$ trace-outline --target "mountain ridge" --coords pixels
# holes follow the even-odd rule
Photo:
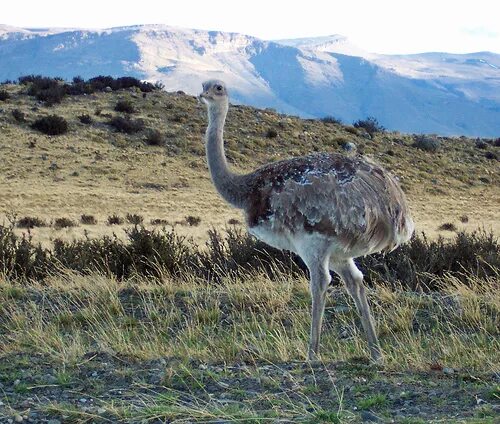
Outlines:
[[[197,95],[202,81],[209,78],[223,78],[230,88],[233,102],[264,108],[274,108],[281,112],[306,117],[334,116],[348,123],[374,115],[386,128],[407,132],[494,137],[500,135],[500,54],[488,52],[462,54],[428,53],[405,55],[384,55],[367,52],[352,44],[342,35],[285,40],[267,40],[232,32],[198,30],[151,24],[101,29],[65,29],[49,28],[25,29],[0,25],[0,62],[8,64],[0,69],[0,79],[14,79],[24,74],[41,74],[69,79],[79,74],[86,78],[100,74],[129,75],[152,81],[161,81],[169,91],[180,90]]]

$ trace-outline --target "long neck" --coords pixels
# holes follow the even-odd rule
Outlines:
[[[221,104],[210,104],[208,110],[209,124],[206,133],[206,150],[207,160],[212,180],[217,190],[226,201],[237,208],[244,208],[246,199],[244,194],[245,190],[243,176],[235,174],[230,171],[224,151],[223,130],[228,109],[228,102]]]

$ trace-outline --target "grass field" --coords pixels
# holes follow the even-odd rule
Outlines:
[[[204,278],[187,272],[174,276],[162,268],[150,276],[137,273],[120,280],[110,272],[78,272],[60,268],[42,280],[15,279],[5,267],[0,272],[0,422],[84,423],[127,422],[353,423],[368,422],[417,424],[432,423],[496,423],[500,412],[500,310],[499,271],[493,265],[485,277],[466,269],[425,277],[441,290],[408,290],[403,282],[399,285],[373,277],[369,295],[387,363],[382,367],[369,364],[367,347],[354,306],[342,286],[334,283],[329,292],[319,363],[305,363],[309,331],[310,297],[305,273],[282,269],[266,274],[256,269]],[[165,226],[204,245],[208,228],[243,227],[243,217],[223,203],[211,185],[206,165],[202,136],[206,122],[204,109],[194,98],[178,93],[151,92],[146,95],[130,90],[69,97],[49,109],[24,93],[25,86],[6,85],[10,98],[0,104],[0,220],[18,223],[22,217],[37,217],[48,225],[29,229],[33,241],[53,250],[55,238],[69,240],[115,234],[124,239],[128,214],[142,217],[145,227]],[[353,127],[280,115],[272,111],[238,106],[230,109],[226,139],[229,159],[236,170],[247,171],[265,162],[312,151],[338,151],[347,140],[398,175],[410,200],[418,231],[453,238],[457,231],[484,228],[497,237],[500,231],[498,141],[460,138],[439,138],[440,147],[435,153],[413,147],[415,136],[381,131],[371,136]],[[143,119],[147,129],[132,135],[111,131],[108,120],[122,114],[113,110],[119,99],[131,100],[136,110],[132,118]],[[37,117],[54,113],[66,117],[70,132],[59,136],[45,136],[28,125]],[[165,145],[149,146],[144,141],[149,129],[159,129]],[[58,229],[57,218],[68,218],[77,225]],[[17,122],[11,114],[15,108],[25,113],[27,122]],[[108,225],[109,215],[124,218],[124,224]],[[85,113],[92,117],[92,124],[82,124],[77,117]],[[80,223],[82,213],[94,217],[96,223]],[[16,228],[16,234],[28,234],[27,228]],[[0,253],[8,250],[0,239]]]

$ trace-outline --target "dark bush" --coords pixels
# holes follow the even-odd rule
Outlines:
[[[17,122],[25,122],[25,114],[21,110],[16,108],[17,109],[12,110],[12,114],[14,118]]]
[[[376,118],[372,117],[367,117],[367,118],[363,120],[359,120],[353,123],[354,128],[362,128],[366,130],[370,135],[372,135],[378,132],[382,132],[385,131],[385,127],[384,127],[380,124]]]
[[[46,227],[47,223],[43,220],[37,217],[26,216],[22,218],[21,218],[16,222],[16,226],[19,228],[27,228],[42,227]]]
[[[70,219],[66,217],[62,217],[60,218],[56,218],[54,221],[54,228],[59,229],[73,227],[77,226],[77,223]]]
[[[108,216],[107,221],[108,225],[122,225],[124,222],[123,218],[115,214]]]
[[[228,220],[228,224],[231,225],[241,225],[241,223],[238,219],[232,218]]]
[[[83,114],[78,116],[79,121],[83,124],[87,124],[88,125],[93,123],[93,120],[91,116],[87,114]]]
[[[5,101],[9,99],[11,97],[8,91],[4,90],[0,90],[0,101]]]
[[[498,160],[498,157],[496,153],[494,152],[489,151],[485,153],[485,158],[491,160]]]
[[[201,220],[201,218],[196,216],[187,216],[185,217],[186,223],[190,226],[197,226],[200,224]]]
[[[340,125],[342,124],[342,120],[333,116],[329,116],[331,115],[323,117],[319,120],[325,123],[335,124]]]
[[[479,139],[475,141],[475,147],[479,149],[486,149],[488,146],[489,145],[485,142]]]
[[[266,131],[266,138],[276,138],[278,135],[277,131],[274,129],[271,128]]]
[[[85,273],[94,270],[112,274],[119,278],[129,277],[135,273],[154,277],[166,272],[176,276],[199,277],[215,283],[226,275],[242,275],[249,271],[263,272],[272,278],[283,271],[294,273],[304,272],[304,264],[292,254],[274,249],[235,228],[229,228],[225,235],[213,230],[209,232],[209,240],[202,249],[190,241],[167,230],[147,230],[137,225],[126,231],[127,242],[114,237],[69,241],[55,240],[52,250],[44,250],[32,243],[30,238],[20,238],[13,233],[12,227],[0,226],[0,269],[9,277],[43,279],[61,267]],[[388,254],[374,254],[356,260],[369,285],[382,281],[404,286],[412,290],[437,290],[441,288],[435,279],[449,273],[466,284],[470,281],[467,272],[480,278],[497,276],[500,265],[500,247],[497,238],[491,233],[480,232],[468,233],[460,232],[451,240],[438,239],[430,241],[424,236],[415,236],[406,244]]]
[[[63,100],[66,95],[66,90],[65,86],[61,85],[55,85],[57,86],[50,87],[46,89],[38,90],[33,94],[37,100],[43,101],[47,106],[51,106],[59,103]]]
[[[66,133],[68,130],[68,126],[67,122],[63,117],[56,115],[50,115],[37,119],[31,126],[32,128],[37,130],[45,134],[50,135],[60,135]]]
[[[130,100],[124,100],[122,99],[117,102],[114,108],[115,111],[120,112],[131,113],[135,113],[136,111],[134,107],[134,106]]]
[[[148,131],[146,135],[144,140],[147,145],[156,146],[163,146],[165,143],[165,137],[160,131],[153,129]]]
[[[130,134],[136,133],[144,129],[144,121],[140,119],[134,120],[127,118],[116,116],[111,119],[108,124],[113,127],[116,131],[125,133]]]
[[[413,148],[414,147],[424,151],[433,152],[437,151],[441,147],[441,143],[437,136],[431,135],[415,135],[414,138]]]
[[[85,225],[96,225],[97,223],[97,222],[96,218],[92,215],[90,215],[82,214],[80,218],[80,222]]]
[[[131,224],[138,225],[142,224],[144,220],[143,216],[136,214],[127,214],[126,217],[127,222]]]
[[[456,225],[452,223],[442,223],[438,228],[438,230],[445,231],[456,231],[457,229]]]
[[[465,215],[460,216],[460,218],[459,218],[462,223],[467,223],[469,222],[469,218],[468,216],[464,214]]]
[[[151,219],[150,224],[153,225],[161,225],[166,226],[164,225],[169,225],[169,224],[168,220],[161,218],[153,218],[155,219]]]

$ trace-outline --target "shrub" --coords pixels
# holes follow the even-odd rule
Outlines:
[[[92,215],[90,215],[82,214],[80,218],[80,222],[85,225],[96,225],[97,223],[97,222],[96,218]]]
[[[33,244],[30,238],[20,238],[15,235],[12,227],[0,226],[0,268],[7,277],[43,279],[61,267],[85,273],[95,270],[112,274],[119,278],[125,278],[134,273],[159,278],[166,272],[176,276],[198,277],[214,283],[228,275],[244,275],[250,271],[266,273],[271,278],[284,271],[298,273],[305,269],[303,263],[292,254],[274,249],[235,228],[229,228],[224,235],[214,230],[209,231],[209,239],[204,247],[200,248],[187,239],[177,235],[173,230],[147,230],[140,226],[136,226],[126,231],[127,240],[123,241],[115,237],[69,241],[56,240],[50,251]],[[423,235],[413,237],[410,242],[387,254],[376,254],[356,259],[357,264],[365,275],[365,280],[369,285],[383,281],[414,290],[437,290],[441,288],[436,278],[449,274],[466,284],[470,281],[465,269],[479,278],[496,277],[500,266],[500,245],[493,233],[480,232],[468,233],[460,232],[451,240],[438,239],[430,241]]]
[[[185,220],[189,226],[197,226],[200,224],[201,220],[201,218],[200,217],[192,216],[186,216]]]
[[[151,219],[150,224],[153,225],[169,225],[169,223],[166,219],[160,218],[153,218],[155,219]]]
[[[479,149],[486,149],[488,146],[489,145],[485,142],[479,139],[475,141],[475,147]]]
[[[131,101],[129,100],[119,100],[116,104],[114,108],[115,111],[120,112],[131,113],[135,113],[136,111]]]
[[[456,231],[457,229],[457,227],[452,223],[442,223],[438,228],[438,230],[445,231]]]
[[[21,110],[16,108],[12,110],[12,115],[17,122],[25,122],[25,114]]]
[[[378,132],[382,132],[385,131],[385,127],[384,127],[380,124],[376,118],[372,117],[367,117],[367,118],[363,120],[359,120],[353,123],[354,128],[362,128],[366,130],[370,135],[372,135]]]
[[[424,151],[433,152],[437,151],[441,147],[441,143],[439,139],[435,136],[431,135],[418,135],[414,136],[414,140],[413,147],[417,148]]]
[[[79,121],[83,124],[92,124],[93,122],[93,120],[91,116],[87,114],[83,114],[78,116]]]
[[[70,219],[65,217],[60,217],[62,218],[56,218],[54,221],[54,228],[59,229],[65,228],[74,227],[77,225],[74,221]]]
[[[241,225],[241,223],[238,219],[232,218],[228,220],[228,224],[231,225]]]
[[[144,121],[140,119],[136,120],[131,120],[130,118],[126,118],[118,116],[111,118],[111,120],[107,123],[111,126],[117,131],[125,133],[130,134],[136,133],[144,129]]]
[[[484,154],[485,158],[491,160],[498,160],[498,157],[496,153],[494,152],[489,151]]]
[[[150,130],[149,130],[144,140],[147,145],[156,146],[163,146],[165,143],[165,137],[160,131],[154,129]]]
[[[274,129],[271,128],[266,131],[266,138],[276,138],[278,135],[277,131]]]
[[[107,221],[108,225],[122,225],[124,221],[123,218],[115,214],[108,216]]]
[[[331,116],[330,115],[322,118],[319,120],[325,123],[335,124],[340,125],[342,124],[342,120],[333,116]]]
[[[55,85],[57,86],[50,87],[46,89],[40,89],[33,93],[37,100],[45,102],[46,106],[51,106],[59,103],[63,100],[66,95],[66,90],[64,86],[60,85]]]
[[[45,134],[50,135],[60,135],[66,133],[68,130],[68,126],[67,122],[63,117],[56,115],[50,115],[37,119],[31,126],[32,128],[37,130]]]
[[[464,214],[465,215],[460,216],[460,218],[459,218],[462,223],[467,223],[469,222],[469,218],[468,216]]]
[[[136,214],[127,214],[126,217],[127,222],[131,224],[138,225],[142,224],[144,220],[143,216]]]
[[[27,216],[23,217],[16,221],[16,226],[19,228],[27,228],[42,227],[46,227],[47,225],[45,221],[37,217]]]
[[[11,97],[8,91],[4,90],[0,90],[0,101],[5,101],[9,99]]]

